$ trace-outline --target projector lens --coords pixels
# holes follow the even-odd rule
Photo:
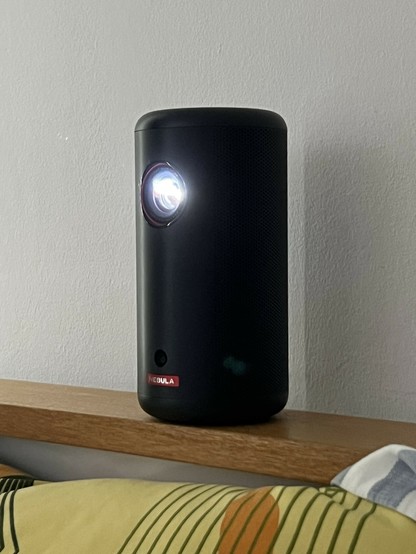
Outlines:
[[[173,222],[180,214],[183,208],[186,198],[186,191],[184,182],[179,173],[166,163],[158,163],[152,165],[145,171],[142,182],[142,206],[144,214],[149,223],[156,226],[166,226]]]

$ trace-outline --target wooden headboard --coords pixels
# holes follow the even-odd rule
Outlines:
[[[416,447],[416,424],[300,411],[286,410],[266,423],[231,427],[194,427],[165,423],[148,416],[139,408],[136,393],[8,380],[0,380],[0,436],[13,437],[138,455],[273,476],[286,479],[326,483],[341,470],[379,447],[392,443]]]

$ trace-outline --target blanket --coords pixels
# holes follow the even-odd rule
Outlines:
[[[335,478],[333,484],[324,487],[275,485],[256,489],[198,483],[166,483],[125,479],[93,479],[52,483],[47,483],[5,467],[0,470],[0,553],[45,554],[131,554],[135,553],[174,554],[266,554],[270,553],[317,554],[337,553],[373,554],[410,554],[416,552],[416,521],[389,506],[378,502],[381,496],[363,494],[364,488],[352,492],[343,487],[348,475],[353,476],[353,466]]]

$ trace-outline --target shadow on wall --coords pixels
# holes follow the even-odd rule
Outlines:
[[[395,218],[400,218],[400,208],[397,204],[398,170],[381,145],[372,150],[341,144],[309,152],[305,161],[305,275],[306,409],[396,419],[416,419],[416,412],[403,405],[396,389],[398,366],[406,364],[406,360],[398,356],[398,347],[407,347],[399,337],[398,303],[403,302],[403,282],[400,278],[400,246],[403,253],[403,240],[395,231]],[[406,193],[401,200],[406,202]]]

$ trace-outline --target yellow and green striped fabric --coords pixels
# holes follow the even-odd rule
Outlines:
[[[416,550],[416,522],[390,509],[375,504],[335,487],[316,488],[303,486],[277,486],[252,489],[230,486],[182,483],[165,483],[123,479],[103,479],[53,483],[42,483],[25,476],[11,475],[0,478],[0,553],[45,554],[130,554],[134,553],[177,554],[262,554],[270,553],[325,554],[329,553],[392,554],[414,554]]]

